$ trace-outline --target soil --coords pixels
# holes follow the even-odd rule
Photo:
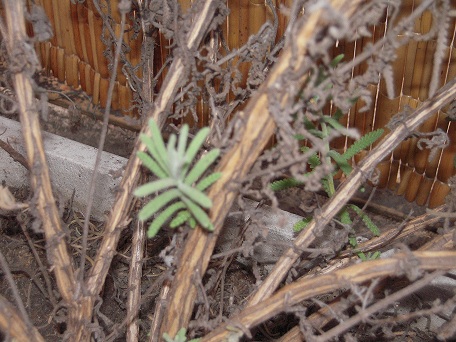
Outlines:
[[[32,227],[33,221],[27,212],[11,216],[0,215],[0,250],[5,256],[22,300],[33,323],[47,341],[61,341],[65,329],[64,310],[56,310],[56,303],[52,303],[43,275],[29,245],[33,244],[42,263],[46,265],[45,245],[43,235],[34,231]],[[126,315],[125,305],[127,293],[128,259],[131,232],[127,230],[119,244],[119,252],[113,263],[106,281],[98,316],[99,324],[107,331],[112,331],[116,324],[120,324]],[[220,287],[214,294],[209,292],[210,310],[215,317],[221,309],[226,317],[241,309],[249,294],[256,286],[255,270],[235,259],[226,269],[224,280],[223,307],[221,308],[221,298]],[[167,267],[157,255],[169,242],[170,236],[166,233],[148,241],[142,281],[143,293],[147,293],[149,288],[153,288],[154,282]],[[297,320],[291,315],[282,315],[267,322],[254,331],[255,341],[271,341],[289,328]],[[82,215],[67,208],[63,216],[70,233],[68,242],[77,263],[80,249],[78,244],[82,225]],[[309,195],[298,189],[279,194],[281,208],[296,212],[303,211],[292,203],[300,203],[299,198],[314,198],[313,202],[308,201],[307,205],[321,205],[325,200],[324,196]],[[143,299],[146,301],[140,313],[142,333],[140,340],[144,340],[149,327],[149,318],[153,311],[155,298],[158,294],[158,289]],[[89,261],[102,236],[102,223],[92,222],[89,235]],[[379,228],[398,223],[399,218],[383,215],[376,212],[368,212]],[[0,278],[0,292],[14,304],[14,298],[5,277]],[[27,200],[28,194],[27,189],[17,189],[13,192],[17,200]],[[398,197],[407,214],[412,205],[406,203]],[[215,263],[211,266],[217,273],[225,266]],[[53,295],[57,294],[54,278],[49,272],[52,283]],[[337,293],[320,298],[327,301],[337,297]],[[29,237],[24,235],[20,222],[29,233]],[[427,240],[425,234],[421,238],[420,244]],[[121,335],[115,340],[122,341],[125,337]],[[382,204],[377,204],[377,211]],[[423,209],[414,207],[416,211]],[[397,211],[397,216],[402,212]],[[391,199],[391,194],[387,198]]]

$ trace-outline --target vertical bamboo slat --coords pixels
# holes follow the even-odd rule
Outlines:
[[[78,65],[79,79],[81,88],[89,95],[91,95],[91,93],[89,93],[87,83],[89,77],[88,76],[86,72],[86,66],[89,66],[81,60],[79,60]]]
[[[400,171],[400,182],[396,191],[397,195],[404,195],[406,192],[409,186],[409,182],[413,172],[413,169],[407,165],[401,164],[399,169]]]
[[[424,178],[424,176],[419,174],[415,172],[411,172],[405,192],[404,196],[407,201],[411,202],[415,201],[420,185]]]
[[[99,87],[99,93],[100,105],[103,107],[105,107],[107,102],[107,96],[109,85],[109,80],[106,78],[101,77],[101,75],[100,74]]]
[[[79,60],[78,56],[74,55],[71,55],[66,57],[65,65],[67,66],[66,69],[66,78],[67,84],[75,89],[79,88],[79,70],[78,66],[79,64]]]
[[[430,194],[433,182],[433,179],[431,179],[425,176],[423,176],[423,178],[418,189],[417,195],[416,196],[416,200],[415,200],[418,205],[426,205]]]
[[[87,86],[86,91],[89,95],[93,95],[93,86],[94,72],[90,65],[86,65],[85,68],[85,78]]]
[[[88,11],[87,7],[82,4],[78,3],[77,6],[78,30],[79,34],[75,35],[80,37],[80,49],[82,53],[78,55],[84,62],[90,64],[88,65],[93,65],[93,61],[92,48],[89,30],[89,24]]]
[[[56,75],[59,81],[63,83],[65,82],[65,50],[60,48],[57,48],[57,75]]]
[[[395,191],[398,187],[398,178],[400,177],[399,168],[399,161],[395,160],[394,159],[391,163],[390,172],[388,179],[388,186],[387,184],[388,189]]]
[[[94,104],[105,105],[107,89],[110,75],[104,52],[106,48],[100,38],[103,29],[102,20],[91,0],[87,0],[83,3],[72,4],[70,0],[35,0],[46,10],[56,35],[48,42],[35,45],[43,67],[59,79],[76,89],[80,86],[88,95],[92,95]],[[445,110],[426,121],[419,130],[424,133],[433,132],[437,127],[449,132],[451,146],[442,152],[438,151],[436,159],[428,160],[429,150],[419,150],[416,146],[418,138],[407,139],[393,153],[392,159],[381,162],[379,186],[387,186],[402,193],[407,200],[414,200],[418,203],[433,205],[442,201],[441,197],[447,190],[444,183],[456,172],[452,161],[456,153],[456,126],[447,121]],[[395,114],[406,107],[417,108],[428,95],[436,45],[436,41],[418,42],[411,41],[396,51],[397,58],[393,64],[395,99],[387,99],[386,82],[382,79],[376,84],[369,85],[372,97],[376,102],[367,112],[361,113],[360,108],[364,105],[360,100],[340,123],[357,128],[363,134],[385,126]],[[227,2],[231,13],[222,29],[231,50],[237,48],[247,41],[250,35],[256,33],[266,20],[273,18],[270,9],[261,0],[235,0]],[[346,62],[355,57],[367,43],[374,43],[383,37],[386,27],[391,27],[412,12],[419,2],[412,0],[404,0],[395,23],[384,21],[370,28],[373,35],[353,42],[340,41],[333,51],[334,55],[344,52]],[[127,110],[131,105],[133,94],[126,77],[118,67],[112,109]],[[132,49],[127,55],[128,62],[134,65],[140,62],[142,37],[135,38],[132,23],[128,21],[124,41]],[[440,85],[456,76],[456,52],[453,46],[449,46],[445,54],[440,75]],[[154,58],[154,72],[158,71],[169,54],[167,47],[171,43],[158,33]],[[433,20],[429,11],[415,22],[415,35],[422,35],[429,31]],[[107,0],[108,7],[103,7],[104,12],[110,10],[116,35],[118,35],[120,19],[117,9],[118,0]],[[202,97],[198,101],[197,108],[200,124],[208,125],[209,111]],[[331,142],[331,147],[341,151],[353,142],[342,137]],[[279,10],[279,37],[285,30],[288,18]],[[242,78],[240,86],[244,86],[250,64],[243,61],[240,67]],[[454,42],[454,37],[456,18],[452,18],[449,30],[450,41]],[[366,71],[367,63],[365,62],[353,69],[354,76]],[[191,5],[192,0],[179,0],[184,13]],[[292,0],[274,0],[277,7],[281,4],[291,8]],[[334,112],[335,108],[329,104],[325,109],[326,113]],[[432,187],[432,199],[426,194]],[[135,76],[143,77],[140,68]],[[234,99],[233,94],[229,94],[228,102]],[[165,75],[166,71],[159,80],[157,88]]]
[[[446,196],[450,191],[450,189],[448,185],[439,181],[440,180],[436,180],[431,191],[429,196],[429,200],[428,204],[429,208],[436,208],[436,207],[441,205],[445,202],[445,198]]]

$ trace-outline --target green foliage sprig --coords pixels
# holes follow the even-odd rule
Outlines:
[[[352,171],[352,167],[350,161],[356,154],[369,147],[382,136],[384,130],[380,129],[370,132],[358,139],[342,154],[330,148],[329,139],[331,131],[336,131],[345,136],[350,136],[350,132],[347,128],[340,124],[339,120],[344,114],[339,108],[332,116],[322,113],[321,109],[312,113],[318,118],[315,123],[304,117],[304,126],[307,132],[322,141],[324,151],[326,156],[325,163],[333,163],[335,171],[321,179],[323,189],[330,198],[335,194],[334,176],[339,170],[348,176]],[[352,220],[350,216],[350,211],[358,215],[369,230],[376,236],[380,235],[380,231],[373,221],[356,205],[351,204],[346,206],[338,215],[340,222],[346,225],[352,225]],[[285,178],[285,179],[274,181],[270,186],[273,191],[278,191],[305,184],[293,178]],[[306,160],[312,170],[303,175],[304,179],[312,174],[318,166],[323,163],[318,153],[314,153]],[[328,78],[328,71],[322,66],[319,70],[314,83],[315,87],[319,85]],[[313,218],[308,217],[301,220],[294,225],[294,230],[299,231],[306,228]],[[339,55],[329,64],[332,69],[344,58],[344,55]],[[316,101],[321,100],[317,97],[312,97],[309,102],[311,104]],[[306,138],[301,135],[295,135],[296,140],[303,140]],[[310,149],[306,146],[300,149],[306,154]],[[363,255],[364,258],[373,257],[377,257],[377,254],[373,255]],[[357,240],[351,237],[349,241],[354,248],[353,242]],[[357,99],[351,99],[350,102],[355,103]],[[330,84],[326,86],[330,89],[333,86]],[[312,111],[310,105],[308,110]],[[327,100],[331,99],[329,96]]]
[[[187,340],[186,333],[187,332],[185,328],[181,328],[177,333],[174,339],[169,336],[169,334],[165,333],[163,334],[163,338],[165,341],[166,342],[197,342],[201,340],[199,339],[195,339]]]
[[[144,197],[161,192],[141,209],[138,216],[140,220],[145,221],[161,210],[151,223],[148,230],[148,237],[154,237],[159,230],[171,217],[176,216],[169,225],[174,228],[188,221],[193,228],[198,223],[207,230],[212,231],[213,226],[205,210],[212,206],[212,201],[202,192],[221,177],[221,173],[213,173],[201,179],[200,178],[215,161],[220,153],[220,149],[213,149],[204,155],[191,167],[197,154],[209,132],[209,128],[203,128],[197,134],[186,149],[189,130],[188,125],[183,125],[178,138],[175,134],[171,135],[166,146],[164,142],[160,130],[152,118],[149,122],[151,136],[142,133],[139,138],[146,145],[148,152],[138,152],[137,156],[148,169],[159,179],[138,187],[133,194],[138,197]]]
[[[327,152],[327,157],[335,163],[335,171],[322,179],[322,185],[329,198],[335,194],[334,175],[340,170],[346,175],[350,175],[352,168],[348,161],[357,154],[372,144],[382,136],[384,130],[380,129],[368,133],[352,144],[342,155],[332,149]],[[349,210],[355,212],[361,219],[367,228],[371,231],[374,236],[378,236],[380,232],[376,224],[357,206],[353,204],[347,204],[344,208],[338,215],[341,222],[346,225],[352,225],[353,222],[350,216]],[[273,191],[278,191],[304,184],[293,178],[286,178],[273,182],[270,186]],[[313,218],[307,217],[299,221],[294,226],[294,231],[298,232],[307,227]],[[322,163],[320,158],[316,153],[311,155],[308,162],[312,170]],[[359,259],[368,260],[378,258],[380,253],[376,252],[377,253],[365,255],[358,252]],[[354,249],[357,245],[356,238],[352,237],[349,242]],[[307,147],[303,147],[301,152],[306,152],[310,149]],[[313,170],[304,175],[304,177],[308,176]]]

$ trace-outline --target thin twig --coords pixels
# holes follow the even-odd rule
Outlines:
[[[131,250],[130,271],[129,270],[128,285],[127,310],[127,320],[130,322],[127,327],[126,341],[130,342],[134,342],[138,341],[139,333],[139,327],[137,318],[141,302],[141,283],[144,247],[146,240],[146,235],[143,221],[136,220],[135,228],[133,235]]]
[[[269,298],[243,310],[228,322],[219,326],[203,338],[200,342],[214,342],[226,340],[234,336],[241,337],[243,333],[272,317],[307,299],[330,292],[340,288],[344,288],[352,284],[361,284],[381,277],[396,276],[407,272],[410,267],[416,271],[437,270],[449,270],[453,268],[456,261],[456,251],[438,251],[432,252],[420,251],[418,252],[398,253],[388,259],[379,259],[356,264],[346,268],[338,270],[326,275],[317,276],[307,279],[302,279],[286,285]]]
[[[20,163],[23,166],[30,172],[30,168],[28,163],[25,157],[17,151],[8,143],[0,139],[0,148],[1,148],[7,152],[15,161]]]
[[[423,277],[422,279],[415,281],[410,285],[392,294],[388,295],[385,299],[381,300],[370,306],[364,309],[353,317],[351,317],[327,332],[317,337],[313,337],[315,342],[319,342],[328,341],[335,337],[340,335],[355,325],[366,320],[373,314],[383,309],[384,309],[403,298],[419,290],[428,284],[437,277],[443,275],[446,271],[435,271]]]
[[[109,85],[107,97],[107,103],[105,108],[101,133],[95,162],[92,174],[88,193],[87,204],[83,229],[82,244],[79,278],[80,289],[84,289],[84,273],[87,250],[87,241],[90,218],[94,200],[94,196],[99,167],[108,129],[109,117],[113,93],[117,73],[117,69],[119,61],[119,56],[121,51],[123,39],[123,34],[125,29],[126,15],[130,10],[131,4],[130,0],[121,0],[118,7],[121,14],[121,21],[119,37],[116,46],[115,55],[110,82]]]
[[[294,246],[286,251],[274,266],[274,268],[251,299],[248,305],[253,305],[262,301],[275,291],[289,270],[300,255],[297,251],[303,248],[307,248],[314,240],[319,233],[342,208],[369,176],[379,162],[389,154],[396,146],[400,144],[409,131],[415,129],[438,110],[453,100],[456,96],[456,78],[440,89],[435,96],[429,99],[419,108],[409,116],[379,143],[363,160],[339,188],[335,195],[329,199],[318,216],[312,220],[304,231],[298,235],[294,242]]]
[[[51,280],[45,266],[43,264],[34,245],[31,240],[31,239],[23,222],[21,222],[18,220],[25,237],[26,237],[28,245],[31,250],[38,265],[40,271],[43,277],[46,284],[47,294],[49,298],[50,301],[54,307],[58,304],[55,298],[52,285]]]
[[[13,278],[7,262],[3,254],[0,251],[0,265],[4,273],[6,279],[8,283],[13,294],[14,299],[19,310],[21,314],[23,320],[30,331],[33,329],[33,325],[30,320],[29,316],[26,310],[16,285]]]

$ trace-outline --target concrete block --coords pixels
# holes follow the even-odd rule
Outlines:
[[[43,137],[46,155],[50,170],[51,180],[54,192],[59,200],[68,201],[75,189],[74,207],[85,213],[89,186],[97,151],[97,149],[44,131]],[[110,210],[114,200],[116,189],[122,178],[117,176],[127,163],[127,159],[118,156],[107,152],[103,152],[97,179],[92,216],[97,219],[104,219],[105,213]],[[0,180],[10,187],[19,187],[30,184],[27,170],[21,165],[10,157],[4,150],[0,148]],[[17,151],[26,156],[20,123],[0,116],[0,139],[11,144]]]

